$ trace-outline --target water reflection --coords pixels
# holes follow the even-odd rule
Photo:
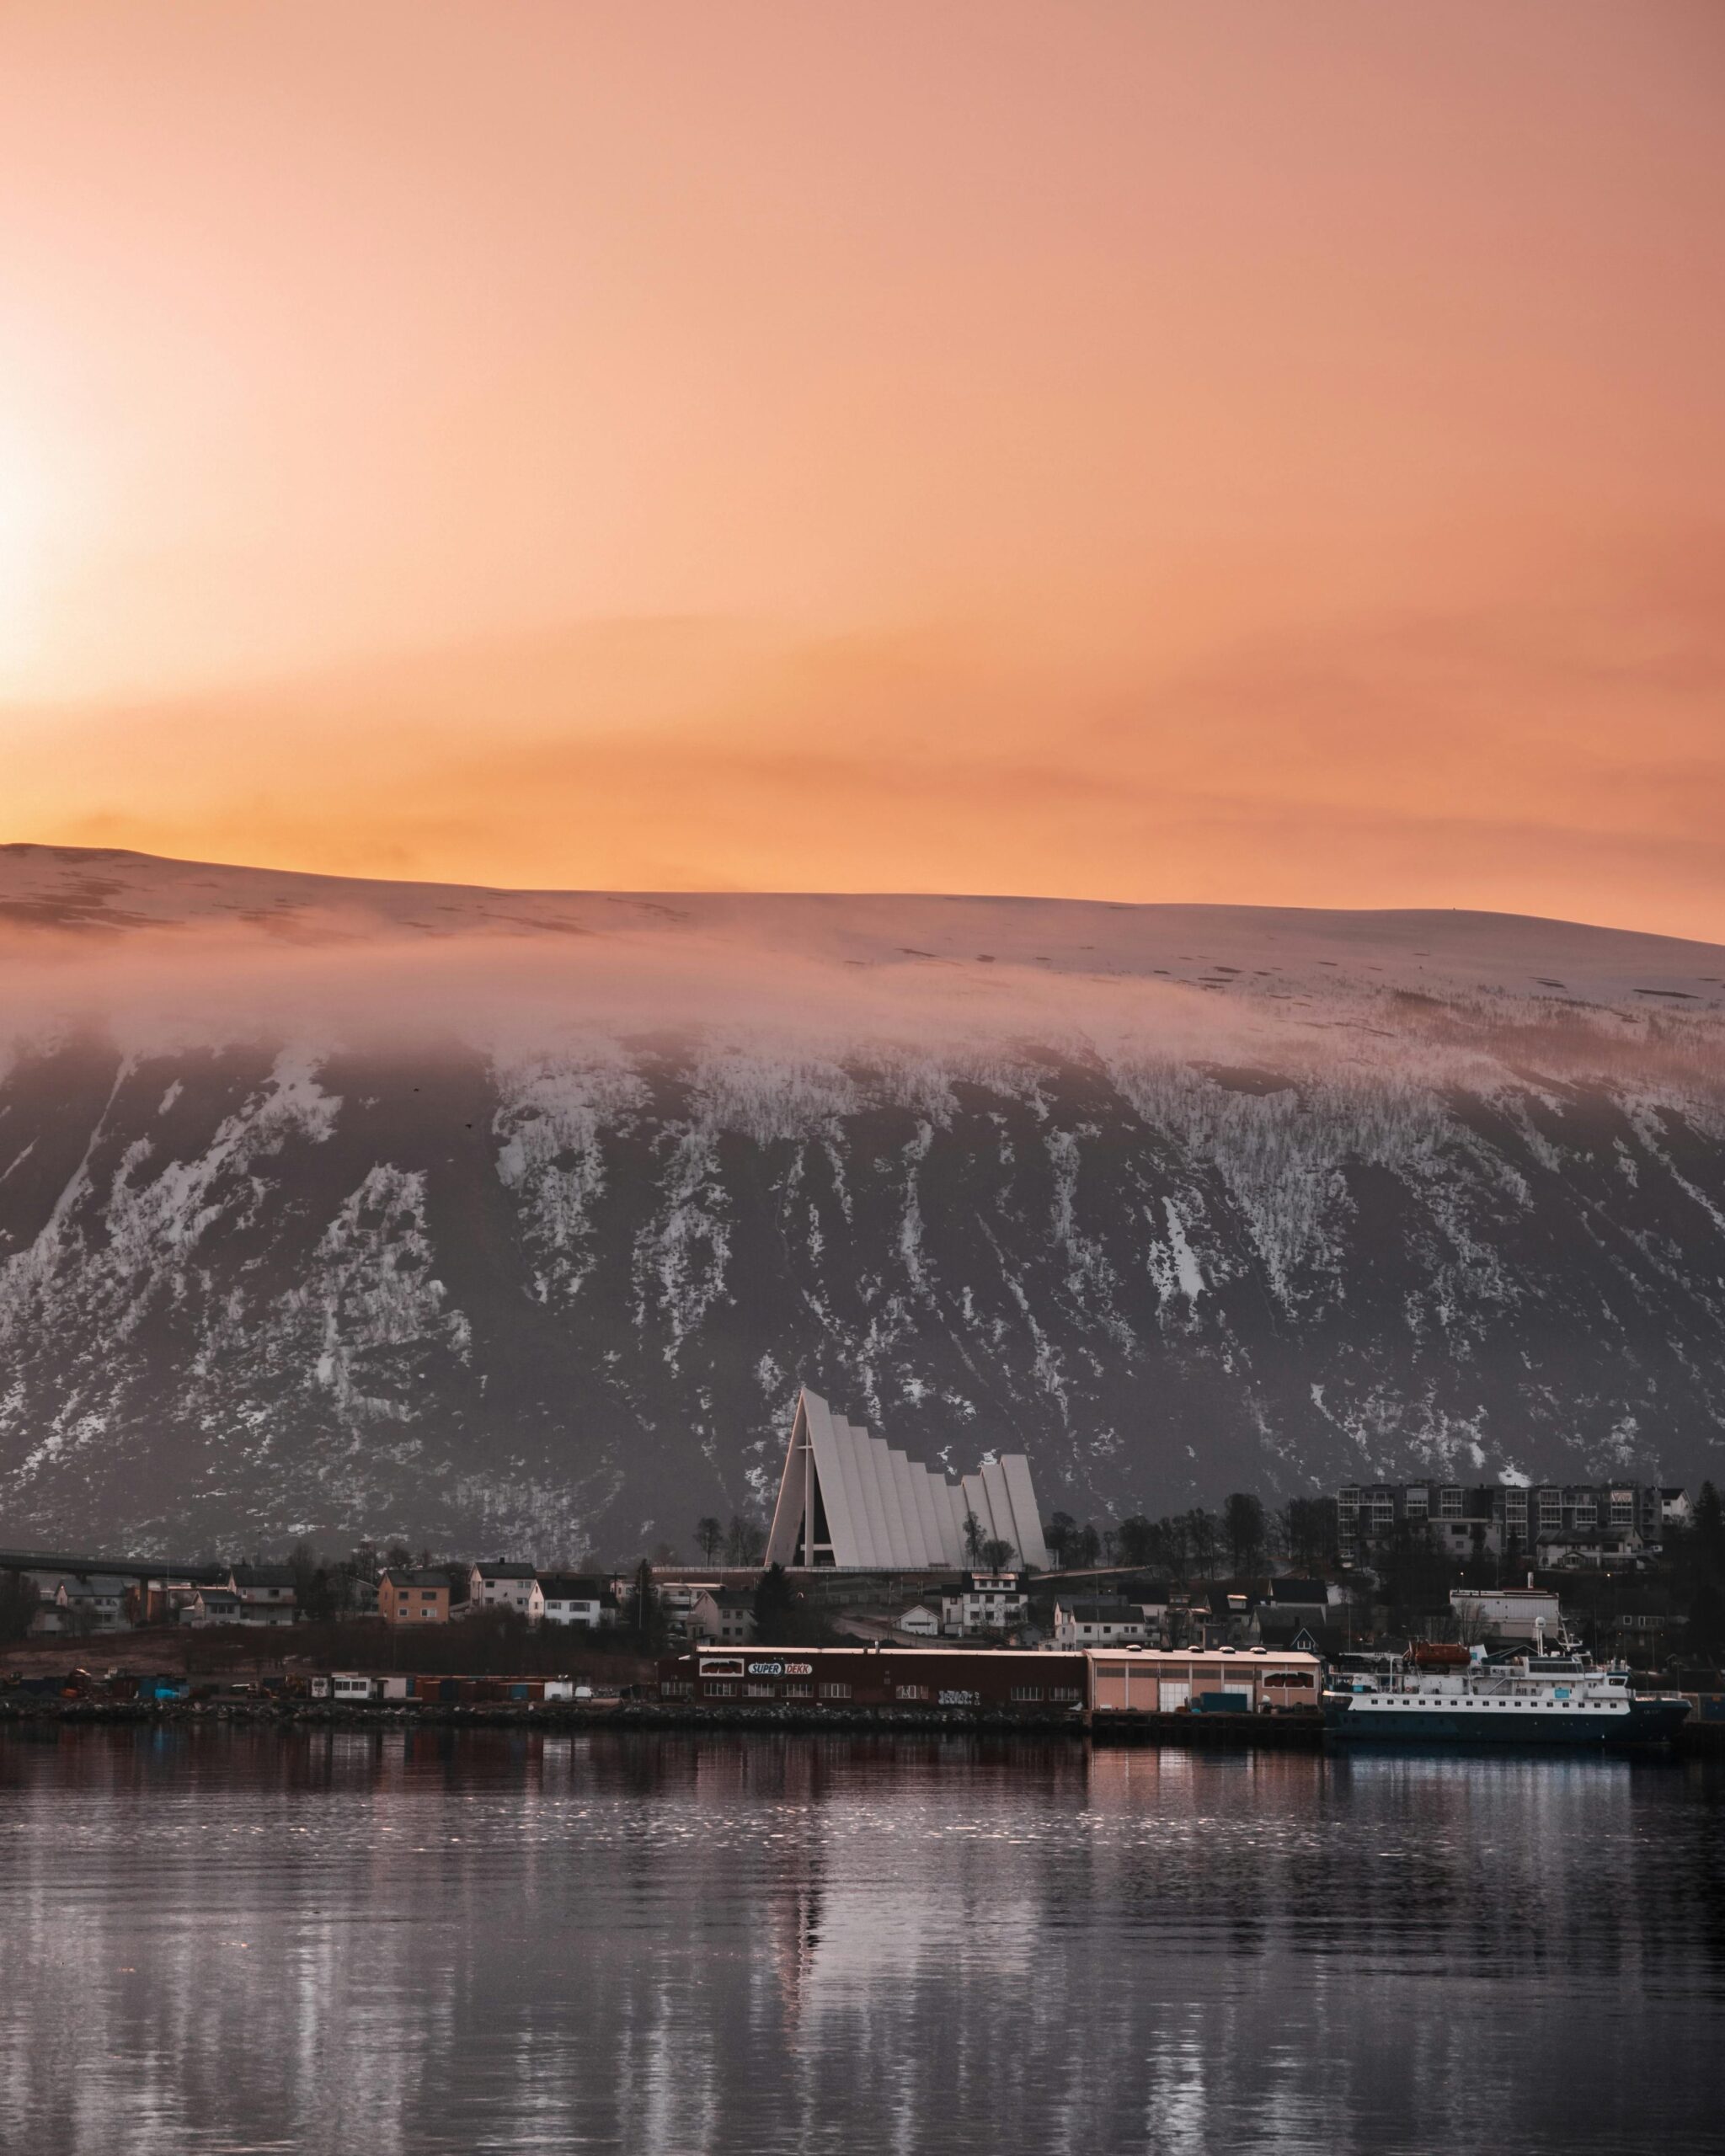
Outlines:
[[[0,1739],[0,2145],[36,2151],[366,2148],[371,2156],[473,2149],[1078,2150],[1696,2149],[1717,2147],[1725,1870],[1717,1774],[1616,1761],[1228,1755],[900,1739],[323,1732],[287,1737],[164,1727]]]

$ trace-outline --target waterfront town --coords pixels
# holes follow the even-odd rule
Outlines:
[[[1218,1511],[1093,1524],[1039,1508],[1023,1456],[993,1457],[957,1481],[910,1460],[804,1391],[798,1401],[772,1519],[692,1522],[693,1562],[667,1545],[620,1564],[565,1570],[511,1554],[453,1559],[369,1543],[333,1561],[302,1543],[284,1556],[193,1563],[0,1550],[0,1694],[89,1700],[286,1700],[342,1706],[619,1708],[724,1715],[975,1710],[1017,1721],[1125,1712],[1156,1720],[1314,1721],[1326,1685],[1397,1667],[1433,1672],[1570,1652],[1689,1699],[1697,1723],[1725,1720],[1718,1663],[1725,1625],[1725,1530],[1717,1493],[1649,1482],[1478,1488],[1441,1481],[1354,1486],[1275,1508],[1237,1492]]]

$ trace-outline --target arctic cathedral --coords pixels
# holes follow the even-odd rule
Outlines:
[[[983,1540],[1007,1543],[1014,1553],[1008,1565],[1046,1569],[1049,1563],[1026,1455],[1006,1454],[955,1483],[834,1413],[825,1401],[804,1388],[798,1396],[766,1560],[793,1569],[826,1567],[877,1570],[962,1568],[972,1561],[966,1545],[966,1517],[975,1515]]]

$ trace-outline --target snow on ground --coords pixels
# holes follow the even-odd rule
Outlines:
[[[19,936],[95,945],[128,937],[219,928],[277,952],[338,952],[368,943],[443,944],[470,938],[561,947],[626,943],[638,951],[749,953],[906,977],[932,974],[945,994],[996,995],[1001,969],[1081,978],[1097,986],[1165,980],[1220,995],[1295,1000],[1335,989],[1325,974],[1346,974],[1364,991],[1379,985],[1444,995],[1499,991],[1570,1009],[1594,1003],[1725,1008],[1725,947],[1537,918],[1456,910],[1351,911],[963,896],[550,892],[362,880],[178,862],[119,851],[0,846],[0,926]]]

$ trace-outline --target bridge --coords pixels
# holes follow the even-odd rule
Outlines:
[[[0,1571],[58,1572],[73,1575],[104,1574],[144,1580],[180,1579],[200,1584],[213,1583],[226,1578],[230,1566],[226,1563],[190,1564],[170,1559],[142,1559],[46,1550],[0,1550]]]

